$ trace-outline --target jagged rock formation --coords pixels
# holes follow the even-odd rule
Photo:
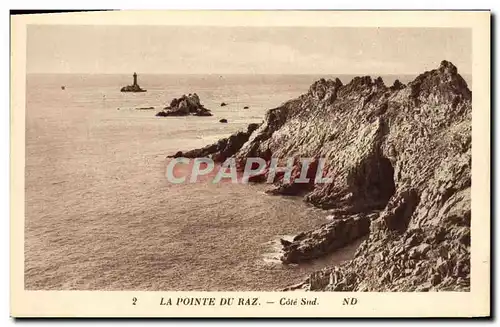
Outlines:
[[[283,263],[295,263],[313,259],[335,250],[360,237],[365,237],[352,260],[337,267],[327,268],[311,275],[299,288],[310,290],[345,291],[391,291],[470,290],[471,146],[471,92],[453,64],[444,60],[438,68],[420,75],[406,86],[398,81],[388,88],[381,78],[357,77],[344,86],[340,80],[319,80],[312,85],[307,93],[267,112],[264,123],[251,133],[247,141],[233,143],[233,147],[220,156],[221,148],[215,145],[188,152],[197,156],[214,156],[221,160],[233,155],[242,164],[247,157],[278,158],[284,160],[290,157],[326,158],[325,175],[334,179],[332,184],[288,184],[277,178],[276,185],[270,194],[303,195],[305,200],[328,211],[332,220],[314,230],[299,233],[292,242],[283,242]]]
[[[185,116],[189,115],[200,116],[212,116],[212,113],[201,104],[198,96],[195,92],[194,94],[184,95],[179,98],[175,98],[171,101],[170,105],[166,107],[161,111],[156,114],[156,116]]]

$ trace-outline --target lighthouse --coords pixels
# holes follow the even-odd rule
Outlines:
[[[137,76],[136,72],[134,72],[133,77],[133,86],[137,86],[138,85],[137,80]]]
[[[137,74],[135,71],[133,74],[133,85],[129,85],[122,87],[120,91],[123,92],[147,92],[138,85],[137,78]]]

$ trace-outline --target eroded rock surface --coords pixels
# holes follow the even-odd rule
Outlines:
[[[281,159],[283,167],[288,157],[326,158],[325,175],[333,179],[333,183],[289,185],[278,179],[271,193],[302,195],[306,201],[329,211],[332,221],[312,230],[301,233],[292,241],[283,243],[283,263],[294,263],[314,259],[331,252],[363,236],[368,237],[360,245],[352,261],[311,274],[300,287],[309,290],[342,291],[395,291],[470,290],[470,267],[471,103],[472,93],[452,62],[443,61],[437,69],[423,73],[407,85],[397,82],[388,88],[381,78],[357,77],[344,86],[340,80],[319,80],[312,85],[307,93],[267,112],[264,123],[238,137],[234,135],[219,144],[188,152],[189,155],[214,156],[221,160],[233,155],[239,163],[250,157],[260,157],[268,161],[272,158]]]

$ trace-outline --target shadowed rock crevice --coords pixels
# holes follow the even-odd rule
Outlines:
[[[347,184],[351,187],[353,196],[366,207],[368,203],[371,204],[372,208],[382,210],[386,205],[395,192],[394,173],[394,169],[391,163],[387,158],[374,155],[363,160],[356,168],[351,171],[347,177]]]

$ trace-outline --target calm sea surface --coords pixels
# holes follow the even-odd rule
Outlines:
[[[266,111],[307,91],[310,84],[322,76],[205,76],[139,75],[139,83],[148,93],[120,93],[120,87],[131,83],[131,76],[109,75],[29,75],[27,79],[26,143],[26,172],[25,285],[27,289],[130,290],[275,290],[300,281],[310,272],[328,264],[333,264],[351,256],[354,247],[314,264],[291,267],[266,259],[278,236],[295,234],[325,222],[325,213],[295,198],[273,197],[262,194],[267,185],[200,184],[172,185],[164,178],[165,156],[174,152],[203,146],[246,127],[249,123],[262,121]],[[214,117],[155,117],[155,113],[177,96],[197,92],[205,106],[213,111]],[[138,110],[134,108],[151,106],[156,110]],[[221,118],[228,118],[229,124],[218,123]],[[383,78],[388,85],[394,78]],[[227,107],[220,107],[221,102],[229,103]]]

